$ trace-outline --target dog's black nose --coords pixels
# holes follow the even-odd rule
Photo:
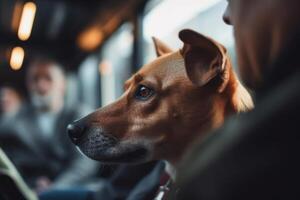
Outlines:
[[[84,134],[85,128],[79,121],[76,121],[68,125],[67,130],[69,136],[73,143],[78,144],[80,140]]]

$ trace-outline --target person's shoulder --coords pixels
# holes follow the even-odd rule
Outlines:
[[[300,105],[299,81],[298,76],[294,76],[267,93],[256,102],[255,109],[247,113],[243,113],[228,119],[222,127],[207,136],[207,138],[201,140],[192,147],[181,164],[178,170],[178,182],[177,186],[182,191],[178,193],[177,199],[189,199],[207,195],[215,197],[217,195],[218,199],[229,199],[222,195],[232,189],[227,180],[235,184],[234,190],[238,186],[244,185],[241,181],[242,179],[245,183],[260,172],[255,169],[270,171],[269,166],[280,168],[284,167],[285,162],[278,163],[278,159],[275,155],[285,155],[281,157],[288,158],[294,152],[299,152],[299,147],[298,142],[300,137],[298,133],[298,116]],[[219,191],[216,195],[208,192],[210,191]],[[239,170],[239,176],[234,176],[237,169]],[[293,148],[293,152],[288,150]],[[264,180],[260,178],[260,183]],[[268,162],[268,166],[264,164]],[[269,184],[274,184],[270,181]],[[253,168],[255,162],[255,167]],[[209,181],[214,180],[214,182]]]

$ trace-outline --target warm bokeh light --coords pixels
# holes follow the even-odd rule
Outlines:
[[[17,70],[21,69],[23,63],[25,52],[24,54],[24,49],[21,47],[16,47],[12,49],[10,61],[10,65],[13,70]]]
[[[28,40],[31,34],[32,29],[35,16],[36,10],[36,5],[32,2],[26,2],[23,8],[22,14],[18,31],[18,35],[19,39],[23,41]]]
[[[99,65],[99,70],[102,76],[108,75],[112,74],[112,63],[110,61],[106,60],[102,61]]]
[[[91,27],[80,34],[78,38],[77,43],[81,49],[85,50],[86,51],[91,51],[96,49],[101,43],[103,39],[103,33],[100,29],[99,27]]]

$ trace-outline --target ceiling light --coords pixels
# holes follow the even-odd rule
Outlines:
[[[16,47],[12,49],[10,61],[10,65],[13,70],[17,70],[21,69],[23,63],[25,52],[24,54],[24,49],[21,47]]]
[[[26,4],[25,2],[23,9],[22,14],[18,31],[18,35],[19,39],[23,41],[28,40],[31,34],[32,29],[35,16],[36,10],[36,5],[32,2],[27,2]]]

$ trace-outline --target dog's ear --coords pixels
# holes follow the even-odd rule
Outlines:
[[[179,38],[184,42],[184,46],[181,50],[181,53],[184,58],[187,74],[190,80],[195,84],[199,86],[203,86],[207,84],[211,80],[225,71],[226,57],[226,51],[225,47],[224,47],[213,40],[202,35],[192,30],[185,29],[179,32]],[[222,84],[219,89],[220,93],[226,86]]]
[[[154,43],[155,48],[157,56],[158,57],[159,57],[165,54],[173,52],[174,51],[170,48],[160,40],[154,37],[152,37],[152,39]]]

